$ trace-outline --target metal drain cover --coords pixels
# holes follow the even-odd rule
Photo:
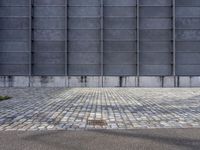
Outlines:
[[[102,126],[106,126],[107,124],[108,123],[104,120],[88,120],[87,123],[89,125],[93,125],[96,126],[94,125]]]

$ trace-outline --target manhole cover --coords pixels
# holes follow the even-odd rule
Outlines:
[[[88,120],[87,123],[88,125],[92,125],[105,126],[107,125],[107,122],[104,120]]]

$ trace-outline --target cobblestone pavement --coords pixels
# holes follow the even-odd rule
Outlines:
[[[13,97],[12,99],[0,102],[0,131],[19,130],[72,130],[97,129],[101,128],[108,129],[125,129],[148,128],[200,128],[200,89],[146,89],[140,88],[136,89],[132,88],[74,88],[70,89],[58,88],[0,88],[0,95],[8,95]]]

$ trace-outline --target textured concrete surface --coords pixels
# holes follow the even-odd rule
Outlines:
[[[73,130],[98,129],[130,129],[143,128],[141,129],[150,128],[200,128],[200,89],[156,89],[150,88],[152,89],[114,88],[74,88],[70,89],[60,88],[0,88],[0,95],[6,95],[14,97],[9,100],[0,102],[0,130],[6,131],[13,130]],[[93,124],[89,122],[94,121]]]
[[[166,87],[170,88],[173,87],[200,87],[200,77],[198,76],[176,76],[178,77],[170,76],[138,76],[140,77],[134,76],[82,76],[0,76],[0,87]]]
[[[3,150],[199,150],[200,144],[200,129],[157,129],[155,130],[105,130],[83,131],[55,131],[37,132],[39,131],[31,132],[0,132],[0,149]]]

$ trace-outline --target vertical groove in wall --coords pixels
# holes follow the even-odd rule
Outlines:
[[[65,72],[65,76],[69,75],[68,74],[68,0],[65,0],[65,17],[64,15],[65,19],[65,47],[64,54],[65,52],[64,56],[65,58],[64,59],[65,63],[64,61]]]
[[[29,44],[28,42],[29,48],[29,78],[32,74],[32,14],[33,16],[32,11],[32,0],[29,0]]]
[[[175,8],[176,8],[175,4],[175,0],[172,0],[172,8],[173,14],[172,12],[173,16],[173,28],[172,26],[173,34],[173,70],[174,82],[174,86],[176,86],[176,17],[175,10],[176,12]]]
[[[140,36],[139,30],[140,22],[139,24],[140,19],[139,16],[140,18],[139,9],[140,5],[139,7],[140,3],[139,5],[139,0],[137,0],[137,5],[136,3],[137,7],[137,16],[136,14],[137,20],[137,27],[136,28],[137,32],[136,30],[137,34],[137,52],[136,50],[137,56],[137,63],[136,61],[137,67],[137,86],[139,86],[139,82],[140,70],[140,43],[139,38],[140,40],[139,34]]]
[[[101,0],[101,37],[100,42],[101,44],[100,45],[101,49],[100,47],[101,51],[101,81],[102,83],[101,84],[103,88],[103,82],[104,68],[104,5],[103,0]]]

